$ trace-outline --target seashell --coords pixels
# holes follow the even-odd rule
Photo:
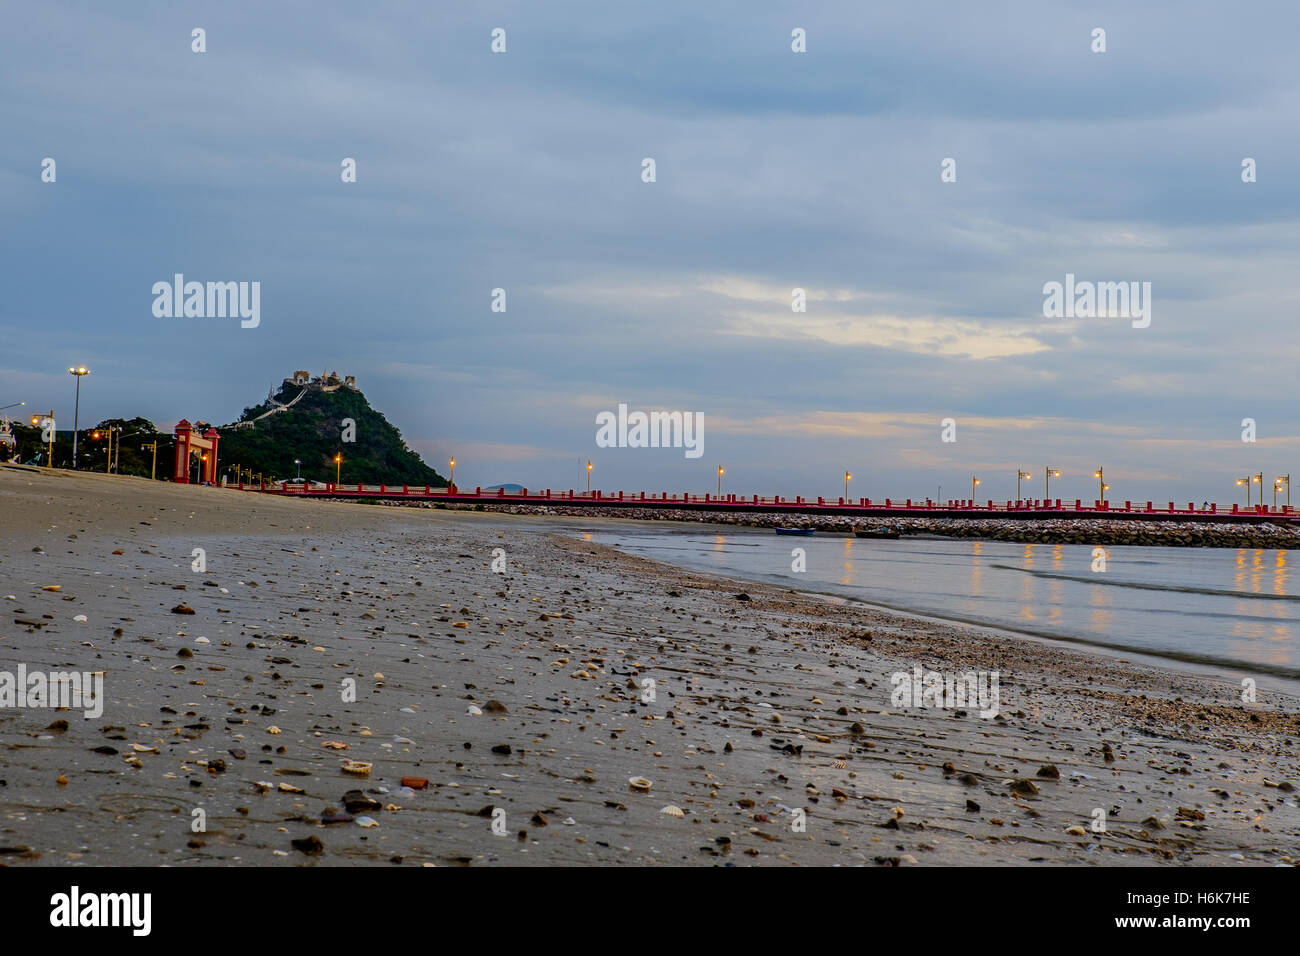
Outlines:
[[[287,783],[281,782],[278,786],[279,791],[287,793],[301,794],[306,792],[302,789]]]
[[[158,748],[138,743],[132,743],[133,750],[138,753],[159,753]]]
[[[83,614],[75,615],[73,619],[76,622],[87,622],[88,620],[87,616]]]
[[[677,818],[683,818],[685,815],[684,811],[679,807],[675,805],[669,805],[662,808],[660,813]]]
[[[342,763],[342,770],[346,773],[358,775],[369,775],[373,768],[373,764],[368,762],[345,759]]]
[[[469,623],[462,621],[453,622],[453,627],[458,628],[467,628]]]
[[[267,733],[274,735],[278,735],[283,731],[277,726],[274,725],[267,728]]]
[[[373,828],[379,826],[378,822],[371,817],[367,816],[360,816],[355,819],[355,823],[360,826],[366,828]]]
[[[480,716],[483,712],[480,708],[475,705],[470,705],[467,710],[468,715],[475,716]]]
[[[651,781],[646,778],[637,776],[629,778],[628,782],[631,790],[634,792],[648,793],[651,789]]]
[[[1087,832],[1083,826],[1075,825],[1066,829],[1065,833],[1075,836],[1086,836]]]
[[[50,586],[44,586],[41,588],[43,591],[56,592],[61,591],[61,585],[52,585]]]
[[[331,740],[323,743],[322,746],[329,749],[342,750],[346,750],[350,749],[350,745],[344,742]]]

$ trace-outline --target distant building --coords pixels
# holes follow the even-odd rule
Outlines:
[[[357,390],[356,379],[354,375],[340,376],[337,371],[332,371],[323,370],[320,376],[313,378],[308,370],[295,370],[290,377],[285,378],[285,382],[299,387],[317,386],[327,391],[331,391],[340,387],[347,387],[353,390]]]

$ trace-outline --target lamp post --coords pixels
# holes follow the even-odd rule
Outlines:
[[[49,438],[47,467],[53,467],[53,461],[55,426],[54,412],[52,409],[47,416],[34,416],[30,419],[32,426],[41,427],[42,420],[44,422],[44,428],[48,429]]]
[[[586,465],[587,479],[587,496],[591,496],[591,474],[593,467],[592,461],[588,460]]]
[[[141,451],[148,449],[152,450],[151,480],[156,480],[156,475],[157,441],[141,445]]]
[[[1032,477],[1029,473],[1018,469],[1017,474],[1017,489],[1016,496],[1017,500],[1021,500],[1021,481]]]
[[[1098,479],[1099,483],[1099,500],[1104,500],[1106,486],[1104,480],[1104,467],[1099,466],[1098,470],[1094,473],[1094,477]]]
[[[1286,506],[1289,510],[1290,504],[1289,498],[1290,488],[1290,480],[1291,476],[1288,474],[1283,476],[1279,476],[1275,481],[1275,491],[1274,493],[1275,499],[1274,503],[1276,507],[1276,490],[1284,484],[1286,488]]]
[[[449,479],[448,494],[454,493],[454,475],[455,461],[454,457],[449,459],[450,474]]]
[[[76,470],[77,460],[78,437],[77,432],[79,417],[79,390],[81,378],[90,373],[89,370],[83,366],[69,367],[68,372],[76,377],[77,386],[76,391],[76,398],[74,408],[74,443],[72,465],[73,470]]]
[[[336,465],[336,480],[335,484],[337,486],[340,482],[341,460],[341,453],[337,453],[334,460]]]
[[[849,494],[848,490],[849,486],[849,483],[852,478],[852,476],[850,472],[846,470],[844,477],[845,479],[845,501],[848,501]]]
[[[1059,478],[1060,474],[1059,470],[1054,469],[1050,467],[1045,468],[1045,500],[1050,498],[1050,480],[1052,477]]]
[[[1236,479],[1236,486],[1245,486],[1246,490],[1246,504],[1248,508],[1250,504],[1250,483],[1251,479],[1249,475],[1243,478]]]
[[[975,503],[975,495],[977,486],[982,482],[978,477],[972,476],[972,486],[971,484],[972,495],[971,502],[973,507]]]
[[[725,472],[723,466],[719,465],[717,468],[718,490],[718,497],[721,498],[721,491],[722,477]]]
[[[297,467],[297,478],[301,479],[301,459],[294,459],[294,462]]]
[[[1263,501],[1262,471],[1252,476],[1251,479],[1255,484],[1260,484],[1260,490],[1258,498],[1259,503],[1262,507]]]

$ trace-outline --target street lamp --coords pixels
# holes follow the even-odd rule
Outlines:
[[[76,391],[76,399],[74,407],[74,442],[72,466],[74,471],[76,468],[76,462],[78,442],[78,437],[77,432],[79,417],[79,390],[81,377],[89,374],[89,370],[83,366],[69,367],[68,372],[76,377],[77,386]]]
[[[845,475],[845,501],[848,501],[849,494],[848,490],[849,482],[852,478],[851,473],[846,470]]]
[[[1274,501],[1276,507],[1276,490],[1285,483],[1286,491],[1286,508],[1290,507],[1289,495],[1290,489],[1290,480],[1291,476],[1288,474],[1284,476],[1280,476],[1275,480]]]
[[[1017,491],[1016,496],[1017,500],[1021,500],[1021,481],[1032,477],[1030,473],[1018,470],[1017,475]]]
[[[1099,480],[1099,500],[1104,500],[1105,490],[1108,486],[1104,483],[1104,467],[1099,466],[1098,470],[1094,473],[1094,477]]]
[[[455,460],[454,457],[449,459],[449,463],[450,473],[448,491],[449,494],[454,492],[454,476]]]
[[[341,453],[337,453],[334,460],[336,464],[336,480],[335,485],[337,486],[340,482],[341,458]]]
[[[1238,486],[1245,486],[1246,490],[1246,504],[1248,508],[1250,504],[1250,485],[1251,477],[1247,475],[1246,477],[1237,479],[1235,484]]]
[[[301,459],[294,459],[294,462],[297,467],[297,478],[301,479]]]
[[[156,479],[157,441],[141,445],[141,450],[152,449],[151,481]]]
[[[1045,499],[1050,499],[1050,479],[1053,477],[1058,478],[1061,476],[1059,471],[1048,466],[1045,470]]]
[[[592,463],[589,459],[586,465],[587,477],[587,495],[590,496],[591,492],[591,474],[593,467]]]
[[[982,482],[978,477],[972,476],[972,496],[971,501],[972,505],[974,507],[976,490],[977,486]]]
[[[53,467],[54,453],[55,429],[56,425],[53,409],[45,416],[33,416],[31,419],[31,425],[46,429],[48,434],[48,459],[47,463],[48,467]]]
[[[724,467],[720,465],[717,467],[718,489],[718,497],[721,498],[721,487],[722,477],[725,472]]]

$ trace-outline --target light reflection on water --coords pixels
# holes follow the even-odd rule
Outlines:
[[[1278,675],[1290,686],[1300,678],[1300,598],[1291,580],[1287,552],[1250,549],[1111,547],[1104,549],[1105,571],[1094,571],[1094,547],[910,537],[890,541],[820,534],[792,541],[753,528],[715,533],[639,528],[592,534],[596,541],[672,563],[738,577],[770,580],[812,591],[823,591],[907,610],[1199,662],[1225,668]],[[806,572],[791,572],[793,548],[806,550]]]

